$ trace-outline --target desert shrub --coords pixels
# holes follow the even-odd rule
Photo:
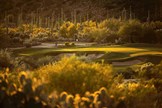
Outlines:
[[[117,39],[118,40],[119,40],[119,38],[117,32],[115,32],[109,31],[105,37],[103,38],[103,42],[106,43],[115,43]],[[120,42],[118,42],[118,43],[119,43]]]
[[[25,26],[21,29],[24,29],[20,31],[24,31],[23,34],[25,34],[29,36],[28,40],[30,38],[36,39],[35,38],[38,40],[39,38],[39,41],[43,41],[41,42],[46,41],[53,40],[53,36],[55,32],[51,32],[51,29],[47,28],[38,27],[34,25],[23,25]]]
[[[65,46],[70,46],[70,43],[69,42],[65,42]]]
[[[160,31],[156,31],[156,36],[157,42],[161,44],[162,42],[162,30],[158,30]]]
[[[82,32],[80,34],[82,39],[84,39],[86,41],[94,41],[95,40],[95,36],[92,36],[96,33],[94,32],[97,32],[97,26],[96,22],[90,21],[85,21],[87,22],[83,22],[81,28],[83,28],[79,31]]]
[[[105,40],[109,32],[110,31],[106,28],[99,28],[95,26],[85,26],[83,29],[83,38],[85,38],[87,42],[88,41],[93,41],[91,42],[95,41],[100,43]]]
[[[23,68],[26,70],[29,70],[36,69],[42,66],[47,65],[51,63],[56,61],[54,57],[52,56],[45,56],[40,58],[34,57],[30,57],[22,58],[22,60],[21,60],[23,64]]]
[[[16,28],[17,27],[13,28],[9,28],[9,34],[8,34],[11,40],[11,47],[22,47],[23,46],[23,42],[27,39],[31,38],[30,37],[31,32],[28,31],[30,30],[26,30],[28,29],[24,26],[28,26],[27,25],[23,25],[25,28],[18,27]]]
[[[32,57],[26,57],[28,58],[23,58],[22,61],[24,63],[24,67],[22,67],[26,69],[24,70],[30,70],[35,69],[39,67],[37,61],[39,59]],[[41,63],[40,62],[40,64],[41,64]]]
[[[162,72],[162,61],[161,63],[156,65],[150,62],[146,63],[142,65],[141,66],[138,71],[139,72],[139,76],[147,80],[155,79],[156,81],[156,79],[161,80],[162,80],[162,76],[161,78]]]
[[[36,62],[39,67],[50,64],[51,63],[55,61],[54,57],[50,56],[47,56],[39,58]]]
[[[40,39],[46,38],[50,36],[50,31],[48,29],[42,28],[37,28],[33,29],[36,31],[33,31],[32,35],[31,33],[31,37],[36,38],[42,38]]]
[[[127,82],[125,83],[113,84],[111,89],[107,91],[109,92],[107,93],[109,93],[113,96],[115,97],[113,98],[120,100],[119,103],[122,99],[125,103],[126,107],[136,108],[139,107],[137,108],[142,108],[143,106],[147,106],[149,108],[153,107],[155,102],[155,98],[153,98],[157,95],[156,90],[153,84],[152,83],[152,82],[143,83],[141,82]]]
[[[32,46],[34,46],[41,45],[40,38],[36,37],[38,38],[32,37],[27,40],[25,41],[31,42]]]
[[[10,38],[14,40],[14,38],[20,38],[24,43],[24,39],[25,40],[33,38],[31,39],[36,40],[40,42],[40,41],[44,42],[47,41],[51,41],[55,40],[56,36],[57,33],[58,35],[57,31],[51,31],[51,29],[47,28],[38,27],[34,25],[25,24],[16,28],[9,28],[9,34]],[[18,42],[17,40],[17,42],[16,45]]]
[[[75,46],[75,43],[73,42],[69,45],[74,46]]]
[[[125,68],[127,69],[117,71],[117,73],[115,73],[115,76],[122,75],[124,79],[131,79],[136,78],[137,74],[132,68]]]
[[[65,46],[68,47],[72,46],[70,47],[75,46],[75,43],[73,42],[69,43],[71,42],[65,42]]]
[[[33,46],[41,45],[41,41],[40,43],[38,38],[30,38],[25,40],[24,39],[23,45],[27,48],[31,48]]]
[[[80,28],[86,28],[84,27],[92,28],[97,27],[97,22],[90,20],[91,21],[86,21],[82,23],[82,27]]]
[[[95,63],[86,63],[78,60],[74,57],[70,57],[72,58],[63,58],[62,60],[55,64],[50,64],[46,66],[42,67],[36,71],[36,76],[41,78],[46,79],[47,82],[49,86],[48,86],[50,91],[55,89],[55,90],[59,92],[66,91],[73,94],[77,93],[81,93],[82,94],[86,91],[94,91],[98,89],[103,86],[105,86],[105,87],[109,84],[112,79],[111,72],[112,72],[111,67],[112,66],[107,65],[103,65]]]
[[[25,40],[23,44],[26,48],[31,48],[32,46],[32,41],[30,40]]]
[[[141,81],[143,80],[133,79],[136,81],[126,80],[123,79],[119,76],[112,79],[115,81],[111,81],[112,78],[110,68],[108,65],[102,64],[103,65],[93,63],[91,64],[79,61],[73,58],[70,59],[64,58],[65,59],[55,64],[47,65],[49,66],[42,67],[38,70],[36,70],[36,74],[32,72],[21,72],[17,71],[15,72],[11,72],[7,69],[0,73],[0,103],[2,108],[9,107],[29,107],[46,108],[44,107],[53,108],[57,107],[79,108],[77,107],[84,108],[92,108],[90,107],[99,108],[130,108],[128,107],[135,108],[141,108],[145,107],[150,108],[161,108],[161,100],[162,80],[161,82],[162,76],[162,63],[154,67],[153,71],[156,73],[153,80],[147,80]],[[59,87],[67,87],[71,88],[71,91],[78,90],[72,95],[70,91],[63,91],[56,92],[54,88],[50,94],[47,90],[49,90],[50,86],[54,85],[59,81]],[[95,87],[100,88],[93,91],[86,89],[88,87],[90,88]],[[80,94],[75,94],[79,91],[84,89],[86,91]],[[79,75],[77,70],[84,71],[84,73],[81,72]],[[146,65],[140,69],[145,70]],[[48,81],[52,81],[49,87]],[[99,86],[100,85],[104,85],[105,87]],[[106,88],[105,84],[109,86]],[[77,89],[74,87],[80,87]],[[89,71],[93,71],[92,73]],[[75,85],[80,84],[77,86]]]
[[[59,107],[78,108],[78,107],[82,108],[86,107],[87,108],[93,107],[98,108],[108,107],[115,108],[125,108],[129,107],[136,108],[136,107],[141,108],[144,106],[147,106],[147,108],[153,108],[155,101],[153,97],[157,95],[154,87],[151,82],[139,83],[114,83],[112,87],[109,89],[104,88],[106,87],[101,87],[101,88],[93,92],[86,91],[83,95],[78,94],[72,95],[65,91],[60,93],[59,94],[54,92],[50,94],[48,94],[45,90],[46,85],[41,83],[39,79],[31,78],[31,73],[25,72],[19,72],[12,74],[12,76],[6,72],[8,72],[7,70],[4,74],[0,74],[0,100],[1,106],[2,108],[9,107],[27,107],[46,108],[44,107],[50,108]]]
[[[6,30],[1,27],[0,28],[0,48],[6,48],[10,46],[10,40],[11,42],[9,35],[6,34]]]
[[[161,69],[162,64],[162,63],[161,63],[157,65],[154,64],[150,62],[144,64],[140,67],[139,71],[139,75],[144,78],[148,80],[153,79],[161,79],[162,77],[161,78],[162,72],[162,67]]]
[[[61,26],[59,30],[60,36],[64,37],[65,38],[74,38],[75,34],[77,34],[78,30],[77,32],[77,28],[76,25],[70,22],[64,22]]]
[[[122,23],[123,22],[118,19],[107,19],[103,21],[99,24],[100,29],[101,28],[105,28],[105,27],[111,31],[113,31],[117,32],[122,24]]]
[[[0,50],[0,67],[3,68],[7,68],[8,67],[9,68],[13,67],[14,64],[14,60],[11,54],[11,52],[6,49],[2,50]]]
[[[119,32],[118,32],[122,39],[126,42],[134,43],[135,41],[137,43],[138,41],[139,43],[142,36],[142,25],[139,21],[135,20],[129,20],[129,21],[125,23],[120,27]]]
[[[10,41],[11,41],[9,37],[6,35],[1,35],[0,33],[0,48],[6,48],[10,46]]]
[[[21,38],[19,37],[13,37],[12,41],[14,42],[12,43],[22,43],[23,42]]]
[[[99,42],[103,42],[106,38],[108,34],[109,31],[105,28],[96,28],[94,29],[89,32],[89,36],[94,38],[94,41]]]
[[[162,102],[161,98],[162,94],[161,96],[162,92],[162,63],[161,63],[157,65],[155,65],[151,63],[146,63],[148,64],[144,64],[141,68],[142,71],[140,71],[138,72],[142,73],[142,77],[146,79],[147,81],[150,80],[152,82],[156,92],[157,92],[158,97],[155,98],[155,107],[159,108],[162,107],[161,101]]]
[[[151,24],[147,23],[144,23],[142,26],[142,36],[141,41],[138,42],[149,43],[157,43],[156,33],[154,29],[152,28]]]
[[[35,86],[33,86],[33,83],[34,81],[28,77],[28,75],[24,72],[23,71],[23,75],[21,71],[21,73],[16,75],[19,77],[15,77],[13,78],[17,78],[13,80],[17,80],[17,84],[12,82],[10,75],[6,73],[3,76],[3,73],[0,77],[1,77],[0,82],[0,103],[2,108],[10,108],[27,107],[25,108],[34,107],[41,108],[45,107],[49,107],[48,102],[48,98],[44,98],[46,95],[42,93],[43,89],[43,85]],[[46,104],[43,104],[44,103]]]
[[[149,79],[153,78],[155,73],[153,73],[153,69],[155,65],[149,62],[144,64],[140,67],[139,73],[139,77],[140,76],[144,78]]]
[[[150,25],[154,30],[158,30],[162,29],[162,22],[158,21],[154,21],[156,22],[151,22]]]
[[[41,42],[36,41],[32,41],[32,46],[36,46],[41,45]]]
[[[121,21],[117,19],[109,19],[105,20],[97,25],[96,23],[93,24],[87,34],[87,37],[91,37],[91,40],[101,43],[115,43],[115,40],[118,39],[118,35],[117,33],[119,29],[122,24],[122,21]]]
[[[0,50],[0,70],[3,69],[7,68],[11,70],[11,71],[15,70],[19,68],[21,68],[21,61],[22,59],[18,57],[15,57],[11,51],[7,49],[3,49],[5,50]]]
[[[24,25],[19,26],[17,31],[25,34],[30,34],[32,31],[32,25],[26,24],[22,24]]]

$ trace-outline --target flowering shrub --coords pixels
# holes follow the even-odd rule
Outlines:
[[[65,38],[74,38],[75,34],[77,34],[78,30],[77,32],[77,26],[71,22],[64,22],[61,26],[59,31],[60,35],[61,36]]]
[[[73,95],[69,93],[64,91],[60,93],[58,93],[54,91],[51,93],[47,93],[46,90],[47,89],[46,83],[41,83],[43,82],[38,79],[33,77],[31,73],[26,72],[22,72],[9,74],[9,70],[7,68],[2,75],[1,73],[0,76],[0,102],[3,107],[33,107],[42,108],[46,107],[51,108],[56,107],[60,107],[67,108],[65,107],[76,108],[82,107],[93,108],[101,108],[105,107],[118,108],[127,108],[125,107],[137,108],[135,107],[141,108],[144,106],[148,107],[146,108],[150,108],[154,107],[155,102],[156,102],[154,97],[158,94],[157,93],[154,86],[151,82],[141,83],[142,82],[134,83],[129,82],[127,83],[120,83],[115,79],[116,82],[113,83],[112,86],[107,89],[105,87],[101,87],[97,90],[93,92],[85,91],[84,94],[75,94]],[[80,79],[80,76],[76,77]],[[72,86],[75,87],[75,85]],[[79,88],[82,89],[82,87]],[[96,79],[91,79],[94,80]]]
[[[67,39],[71,40],[78,39],[82,41],[88,41],[93,42],[93,41],[101,43],[106,42],[115,43],[115,39],[118,44],[117,40],[118,41],[122,41],[118,43],[124,43],[128,42],[133,43],[157,43],[157,42],[161,43],[161,33],[162,23],[158,21],[154,22],[145,22],[141,23],[140,21],[136,20],[131,20],[125,21],[118,19],[110,18],[112,19],[107,19],[100,22],[92,21],[92,20],[79,23],[75,24],[69,21],[65,22],[57,28],[55,27],[46,28],[42,27],[38,27],[34,25],[26,24],[24,24],[18,27],[12,28],[8,28],[9,37],[11,38],[11,42],[13,39],[14,43],[12,44],[19,43],[21,44],[17,46],[21,46],[24,40],[27,39],[32,38],[36,38],[40,41],[48,41],[63,40],[67,40]],[[0,32],[1,31],[0,35],[2,35],[2,34],[6,36],[6,28],[0,27],[1,28]],[[0,37],[1,39],[3,36]]]
[[[13,106],[18,107],[19,105],[22,107],[29,107],[29,105],[40,108],[45,107],[53,108],[54,107],[65,107],[76,108],[81,107],[96,108],[94,107],[101,108],[105,107],[118,108],[126,107],[137,108],[141,108],[145,107],[150,108],[156,107],[157,108],[161,108],[162,75],[162,63],[155,65],[151,63],[147,63],[142,65],[138,71],[140,76],[136,76],[136,79],[124,79],[120,74],[116,75],[114,74],[111,66],[107,64],[89,63],[84,62],[79,60],[74,56],[70,58],[63,57],[60,61],[56,62],[52,62],[52,57],[47,56],[43,58],[35,60],[33,63],[42,66],[32,71],[22,71],[18,68],[12,71],[7,64],[4,69],[0,71],[0,104],[4,107],[9,107]],[[6,57],[8,61],[11,61],[11,55],[5,51],[1,54],[3,61]],[[12,62],[8,63],[12,65]]]
[[[118,19],[107,19],[103,21],[99,24],[100,29],[101,28],[105,28],[105,27],[110,30],[113,31],[117,32],[119,30],[120,26],[124,25],[123,24],[123,21],[122,21]]]
[[[52,90],[55,89],[59,92],[66,91],[72,93],[72,94],[79,93],[83,94],[86,90],[91,91],[93,92],[103,86],[106,86],[111,82],[112,78],[111,71],[112,73],[111,66],[107,65],[103,65],[95,63],[86,63],[78,60],[74,57],[69,58],[71,59],[65,58],[62,59],[62,60],[55,64],[50,64],[46,66],[42,67],[36,71],[36,77],[42,78],[46,80],[49,86],[47,87],[51,88],[48,90]],[[45,77],[42,77],[43,76]]]

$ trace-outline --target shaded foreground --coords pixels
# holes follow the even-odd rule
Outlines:
[[[105,107],[116,108],[141,108],[145,107],[150,108],[161,108],[162,106],[161,93],[162,95],[162,77],[161,79],[162,71],[162,64],[156,65],[149,63],[143,64],[137,71],[129,70],[123,73],[113,72],[112,68],[109,64],[88,63],[78,60],[74,57],[69,58],[71,59],[65,58],[61,59],[61,61],[44,66],[32,71],[28,72],[22,72],[18,69],[12,72],[8,69],[1,71],[0,84],[0,102],[1,108],[32,108],[30,107],[39,108],[101,108]]]

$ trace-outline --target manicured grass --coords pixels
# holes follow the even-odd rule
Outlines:
[[[159,58],[161,58],[162,60],[162,52],[159,52],[149,51],[147,52],[141,52],[129,53],[131,52],[127,53],[116,53],[114,52],[110,53],[106,53],[105,55],[98,59],[98,60],[103,59],[107,62],[120,61],[125,61],[137,59],[142,58],[146,58],[146,57],[151,59],[152,58],[156,58],[154,57]]]
[[[104,59],[106,62],[119,61],[124,61],[138,58],[139,57],[148,56],[146,57],[157,56],[162,56],[162,48],[156,47],[143,47],[145,46],[138,47],[131,45],[131,47],[125,45],[121,46],[119,45],[116,45],[112,46],[98,46],[84,47],[80,47],[62,48],[29,48],[14,50],[14,54],[17,56],[35,56],[40,57],[46,55],[55,55],[53,56],[63,53],[84,53],[88,54],[92,53],[94,54],[103,53],[104,55],[96,60],[94,61],[100,61]]]
[[[89,47],[83,48],[85,47],[79,48],[81,47],[77,48],[78,47],[70,48],[33,48],[19,49],[14,51],[17,55],[30,56],[40,55],[43,54],[43,55],[48,53],[52,53],[61,52],[59,53],[66,52],[70,52],[68,53],[73,52],[109,52],[124,53],[129,53],[142,52],[146,52],[150,50],[151,49],[145,48],[135,48],[131,47],[117,46],[110,46],[112,47],[108,46],[109,47],[105,46],[106,47],[101,46],[103,47]],[[162,48],[161,50],[159,49],[157,49],[157,50],[162,52]]]

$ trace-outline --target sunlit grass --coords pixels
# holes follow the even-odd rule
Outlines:
[[[162,53],[162,49],[156,49],[158,51],[151,51],[155,49],[142,48],[125,47],[122,46],[120,47],[113,46],[111,47],[94,47],[78,48],[57,48],[59,49],[53,48],[41,48],[43,49],[39,48],[37,50],[37,48],[21,49],[13,51],[18,55],[29,56],[41,55],[51,53],[56,53],[59,52],[57,53],[61,52],[59,53],[63,52],[61,53],[68,52],[111,52],[126,53],[130,53],[145,52],[150,53],[148,52],[153,53],[158,53],[159,51],[160,55]]]
[[[131,54],[129,55],[132,57],[138,56],[149,55],[162,55],[162,51],[149,51],[147,52],[142,52]]]
[[[92,54],[96,54],[100,53],[105,54],[102,57],[94,59],[93,61],[100,62],[104,60],[105,63],[111,63],[117,61],[122,61],[135,60],[139,58],[139,57],[146,58],[150,57],[151,56],[156,56],[156,59],[160,57],[161,59],[162,53],[162,49],[157,47],[153,48],[153,47],[132,47],[116,45],[114,46],[98,46],[84,47],[80,47],[62,48],[34,48],[22,49],[16,50],[14,51],[15,55],[20,56],[31,56],[40,57],[48,55],[55,56],[60,54],[71,53],[79,53]]]

